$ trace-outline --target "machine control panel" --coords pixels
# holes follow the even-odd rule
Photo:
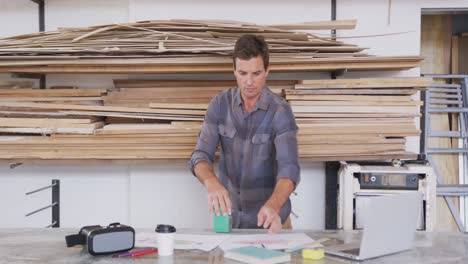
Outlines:
[[[413,173],[374,173],[355,173],[354,175],[358,178],[360,185],[360,189],[376,189],[399,190],[418,190],[419,183],[420,177],[423,177],[424,175]]]

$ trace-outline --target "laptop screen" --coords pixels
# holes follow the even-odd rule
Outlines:
[[[418,192],[387,195],[371,198],[363,213],[364,228],[359,257],[365,259],[393,253],[410,249],[413,243],[419,214],[421,209],[422,199],[422,194]]]

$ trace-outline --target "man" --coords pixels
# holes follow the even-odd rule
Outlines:
[[[266,80],[269,70],[269,59],[268,46],[262,36],[244,35],[237,40],[233,54],[234,72],[238,87],[223,91],[212,100],[208,107],[198,141],[189,163],[190,168],[207,190],[210,211],[224,215],[232,213],[233,228],[268,228],[268,233],[277,233],[288,219],[291,211],[290,195],[300,181],[300,170],[298,162],[297,128],[291,108],[284,99],[272,93],[266,85]],[[219,180],[212,169],[216,148],[221,142],[221,153],[219,163]]]

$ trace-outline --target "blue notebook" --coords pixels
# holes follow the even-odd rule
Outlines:
[[[291,258],[290,254],[278,251],[262,248],[251,246],[242,247],[233,249],[226,251],[223,257],[227,258],[247,263],[258,264],[272,264],[286,262],[290,262]]]

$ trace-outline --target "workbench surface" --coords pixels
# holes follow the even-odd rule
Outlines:
[[[162,263],[166,264],[177,263],[187,264],[204,263],[240,263],[223,258],[223,252],[218,248],[209,252],[205,252],[197,250],[176,250],[174,256],[168,257],[159,257],[155,254],[134,258],[118,258],[110,256],[95,257],[90,255],[79,246],[67,249],[64,236],[77,233],[79,229],[62,228],[58,229],[0,229],[0,263],[22,263],[26,264],[37,263],[92,263],[107,264],[130,263]],[[408,264],[415,263],[468,263],[468,235],[463,233],[439,232],[430,233],[424,232],[417,232],[415,244],[412,250],[407,251],[366,261],[363,263],[404,263]],[[361,232],[357,231],[325,231],[295,230],[291,232],[304,232],[314,239],[326,237],[340,239],[346,241],[360,240]],[[292,254],[292,263],[308,263],[313,264],[336,263],[354,263],[350,261],[326,256],[323,260],[317,261],[303,260],[300,251]],[[206,230],[178,229],[178,233],[197,234],[208,234],[212,232]],[[265,233],[265,230],[234,230],[233,233],[240,234],[254,234]],[[151,230],[137,229],[137,232],[151,232]]]

